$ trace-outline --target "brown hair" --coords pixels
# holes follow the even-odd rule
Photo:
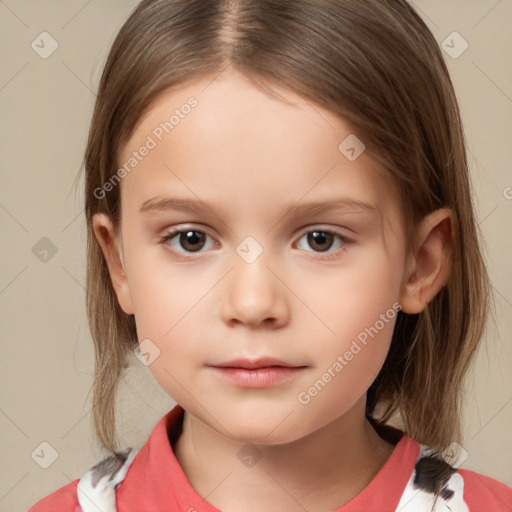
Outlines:
[[[134,10],[115,39],[102,74],[84,160],[86,177],[85,206],[88,233],[87,312],[96,352],[95,376],[93,386],[93,418],[98,438],[109,451],[116,451],[115,399],[118,383],[138,342],[133,315],[126,315],[118,304],[103,254],[91,228],[94,213],[106,212],[118,228],[121,208],[119,186],[102,195],[94,193],[115,174],[120,164],[118,155],[137,123],[157,95],[169,87],[180,86],[201,77],[214,76],[230,66],[258,83],[283,87],[343,117],[392,180],[400,197],[409,248],[417,221],[440,206],[451,209],[454,220],[453,266],[449,282],[419,315],[399,313],[388,357],[367,395],[367,415],[375,415],[377,405],[382,406],[381,423],[388,422],[395,413],[400,415],[409,436],[438,450],[461,438],[460,420],[462,384],[483,332],[490,296],[488,275],[482,257],[471,197],[463,129],[453,86],[436,40],[413,8],[404,0],[143,0]]]

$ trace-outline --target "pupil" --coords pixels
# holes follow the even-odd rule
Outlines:
[[[327,251],[332,243],[333,236],[331,233],[321,232],[311,232],[308,236],[308,242],[312,247],[317,246],[318,250],[321,252]],[[327,247],[321,246],[327,241],[329,242]]]
[[[196,251],[201,248],[196,246],[198,242],[204,241],[204,235],[197,235],[198,232],[194,231],[187,231],[186,233],[182,233],[180,238],[180,242],[185,249],[192,251]],[[184,236],[184,241],[183,239]]]

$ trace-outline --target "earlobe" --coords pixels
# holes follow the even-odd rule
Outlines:
[[[95,235],[107,264],[112,283],[120,305],[124,312],[128,314],[134,314],[133,305],[122,252],[121,244],[115,232],[112,221],[109,216],[103,213],[98,213],[93,216],[92,224]]]
[[[424,310],[426,306],[448,282],[451,269],[451,258],[453,246],[453,227],[452,214],[449,209],[443,208],[435,211],[423,218],[416,231],[414,250],[410,258],[407,272],[404,276],[404,282],[400,299],[403,312],[411,314],[419,313]]]

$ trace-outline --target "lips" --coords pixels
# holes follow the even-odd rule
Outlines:
[[[213,369],[214,373],[224,381],[233,384],[238,387],[247,388],[265,388],[275,386],[289,382],[299,375],[307,366],[298,366],[278,359],[265,357],[256,359],[237,359],[209,366]]]
[[[211,366],[223,368],[230,368],[253,369],[273,367],[297,368],[301,366],[295,365],[278,359],[267,357],[252,360],[248,359],[238,359],[230,361],[212,365]]]

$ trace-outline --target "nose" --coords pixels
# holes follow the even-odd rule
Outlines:
[[[255,328],[277,328],[287,324],[290,316],[290,306],[288,298],[291,293],[285,284],[285,280],[278,271],[270,266],[264,252],[255,261],[248,263],[235,254],[233,260],[233,268],[226,277],[222,297],[221,314],[224,321],[232,326],[242,324]]]

